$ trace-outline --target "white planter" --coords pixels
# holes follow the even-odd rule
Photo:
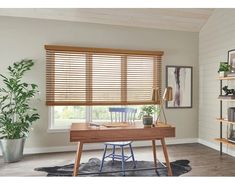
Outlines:
[[[226,77],[227,73],[228,72],[222,71],[219,72],[219,77]]]

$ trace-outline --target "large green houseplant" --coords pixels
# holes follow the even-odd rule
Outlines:
[[[23,157],[23,153],[24,143],[27,136],[31,127],[32,123],[39,119],[39,115],[36,109],[30,106],[30,101],[34,98],[38,91],[37,88],[38,88],[36,84],[30,84],[22,81],[25,72],[30,70],[35,63],[31,60],[24,60],[14,63],[13,65],[8,67],[9,77],[4,76],[6,75],[0,74],[0,75],[3,80],[3,87],[1,84],[0,91],[0,144],[5,162],[12,162],[19,161]]]

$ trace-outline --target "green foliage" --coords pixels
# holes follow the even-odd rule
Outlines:
[[[218,72],[226,71],[224,72],[226,72],[230,70],[230,65],[226,62],[220,62],[220,64]]]
[[[29,104],[30,101],[35,95],[38,91],[37,88],[39,87],[35,84],[30,84],[22,82],[22,78],[26,71],[30,70],[35,63],[31,60],[24,60],[14,63],[13,65],[8,67],[9,77],[7,77],[1,74],[0,75],[2,77],[5,87],[0,87],[0,133],[2,138],[11,139],[16,139],[21,138],[27,136],[29,129],[33,122],[40,118],[38,113],[36,113],[36,108],[31,108]]]
[[[158,112],[158,108],[154,105],[146,105],[142,107],[141,106],[141,110],[139,115],[140,117],[147,116],[151,116],[155,113]]]

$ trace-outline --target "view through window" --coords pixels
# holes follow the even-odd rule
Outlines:
[[[80,123],[91,122],[98,122],[96,123],[104,122],[108,122],[111,120],[109,111],[109,107],[124,107],[135,108],[137,109],[137,113],[135,117],[136,122],[141,121],[142,118],[139,117],[139,113],[141,110],[142,105],[138,105],[136,106],[55,106],[51,108],[52,121],[51,128],[51,129],[55,128],[56,129],[64,129],[69,128],[71,124],[76,122]]]

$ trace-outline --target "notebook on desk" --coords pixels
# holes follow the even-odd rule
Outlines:
[[[103,126],[108,127],[126,127],[130,126],[130,124],[125,122],[114,122],[112,123],[106,123],[102,124]]]

